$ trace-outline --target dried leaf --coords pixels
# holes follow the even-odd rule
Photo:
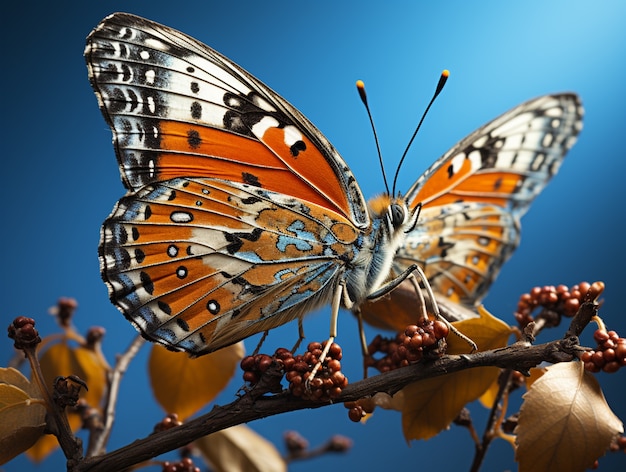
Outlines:
[[[579,362],[562,363],[548,367],[545,374],[534,382],[530,390],[525,394],[516,430],[518,447],[516,453],[520,471],[566,471],[570,472],[583,471],[591,467],[595,461],[604,454],[615,436],[623,432],[623,424],[610,409],[595,377],[584,370],[584,366]]]
[[[233,427],[217,432],[199,439],[194,443],[216,472],[286,472],[287,467],[285,462],[274,445],[270,442],[245,425],[238,425]]]
[[[4,369],[0,370],[0,465],[5,463],[29,448],[42,436],[45,426],[46,409],[39,391],[35,386],[29,385],[28,380],[20,373],[14,369]],[[34,392],[38,395],[32,396],[26,390]],[[8,382],[15,382],[18,386]]]
[[[80,396],[92,407],[99,408],[106,386],[106,379],[107,367],[96,353],[83,347],[72,347],[66,342],[60,342],[50,346],[41,356],[40,363],[46,384],[51,389],[56,376],[63,376],[76,375],[87,383],[88,391],[82,390]],[[58,447],[58,442],[55,436],[47,435],[42,437],[35,445],[27,451],[27,455],[36,462],[40,461]],[[77,413],[68,410],[67,415],[69,424],[73,432],[79,431],[82,421]]]
[[[149,361],[149,371],[152,389],[157,400],[166,413],[176,413],[181,421],[185,420],[214,399],[229,382],[244,354],[243,343],[240,342],[199,358],[190,358],[186,353],[169,351],[161,346],[155,344],[152,349]]]
[[[491,386],[498,376],[499,369],[495,367],[481,367],[420,381],[409,385],[402,390],[404,397],[402,412],[403,431],[406,440],[417,439],[429,439],[448,427],[466,404],[477,399]],[[452,323],[458,330],[475,341],[481,351],[505,346],[511,331],[509,326],[480,307],[479,312],[480,317]],[[451,333],[448,337],[448,353],[453,354],[467,352],[467,343]]]
[[[0,368],[0,383],[3,383],[16,386],[28,394],[31,398],[43,398],[43,396],[36,384],[32,384],[19,370],[10,367],[8,368]]]

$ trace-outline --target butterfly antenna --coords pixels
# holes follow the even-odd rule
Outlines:
[[[395,194],[396,184],[400,169],[416,135],[420,128],[430,108],[439,94],[442,90],[449,76],[449,70],[444,70],[441,74],[434,94],[424,112],[398,164],[394,178],[393,183],[393,194]]]
[[[357,80],[356,85],[359,95],[366,109],[370,122],[374,137],[380,164],[385,187],[387,195],[389,195],[389,188],[384,165],[381,151],[377,134],[373,120],[373,118],[369,107],[365,90],[364,82],[360,80]]]

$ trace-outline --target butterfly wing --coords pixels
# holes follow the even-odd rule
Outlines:
[[[565,93],[539,97],[521,104],[470,134],[435,162],[416,182],[405,195],[411,207],[423,204],[418,225],[408,236],[404,245],[397,253],[393,272],[400,273],[412,263],[421,265],[438,300],[472,308],[484,297],[502,266],[519,244],[520,218],[558,170],[567,152],[575,142],[582,127],[583,108],[576,94]],[[398,330],[405,328],[407,319],[416,317],[402,312],[415,305],[415,296],[406,284],[386,298],[363,307],[364,318],[371,323]],[[404,296],[404,303],[395,303],[394,297]]]
[[[482,299],[504,263],[519,244],[519,219],[527,210],[530,204],[557,172],[568,150],[573,146],[582,127],[583,108],[577,95],[566,93],[537,97],[514,108],[472,133],[434,163],[420,178],[406,194],[412,206],[422,203],[423,227],[419,227],[410,234],[397,259],[398,271],[410,263],[421,263],[434,290],[454,301],[473,306]]]
[[[298,317],[330,298],[340,265],[354,258],[358,233],[371,225],[363,197],[347,165],[318,130],[291,105],[244,70],[205,45],[177,31],[133,15],[117,13],[105,18],[88,37],[85,54],[90,78],[104,116],[111,128],[122,179],[129,191],[103,225],[100,249],[101,271],[112,301],[147,338],[173,348],[202,355]]]
[[[112,300],[147,337],[171,347],[202,355],[254,334],[287,322],[326,302],[335,286],[332,282],[340,270],[335,254],[349,255],[358,233],[352,226],[329,219],[326,209],[252,186],[214,179],[193,179],[177,178],[147,186],[121,200],[103,226],[100,253],[105,280],[109,286]],[[351,239],[337,240],[337,234],[345,237],[351,234]]]

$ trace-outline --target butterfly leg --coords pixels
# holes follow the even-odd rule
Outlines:
[[[478,350],[476,343],[453,326],[446,318],[442,316],[436,301],[434,293],[421,267],[416,265],[414,271],[424,283],[424,287],[430,300],[434,317],[447,325],[450,331],[463,340],[471,347],[473,352]],[[421,300],[423,304],[422,306],[425,307],[425,301],[418,282],[413,272],[408,277],[413,285],[414,288],[417,295]]]
[[[326,342],[318,361],[306,381],[306,388],[309,389],[310,381],[313,379],[323,363],[337,334],[337,327],[338,315],[342,300],[346,308],[349,309],[352,307],[353,303],[348,296],[344,281],[342,279],[337,286],[333,295],[331,306],[331,318],[329,338]]]
[[[364,364],[363,362],[363,366],[364,369],[363,376],[364,379],[368,377],[368,366],[366,361],[370,357],[366,338],[364,330],[363,320],[362,313],[359,307],[358,307],[352,311],[356,315],[357,319],[361,345]]]
[[[254,351],[253,350],[252,356],[255,356],[259,352],[261,347],[269,333],[269,330],[265,330]]]
[[[305,338],[303,324],[302,317],[298,317],[298,325],[299,337],[295,344],[294,345],[291,351],[293,353],[295,353],[304,339]]]

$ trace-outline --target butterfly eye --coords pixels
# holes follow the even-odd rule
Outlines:
[[[402,225],[404,221],[405,214],[404,210],[402,206],[395,203],[392,203],[389,210],[390,212],[392,226],[396,229]]]

